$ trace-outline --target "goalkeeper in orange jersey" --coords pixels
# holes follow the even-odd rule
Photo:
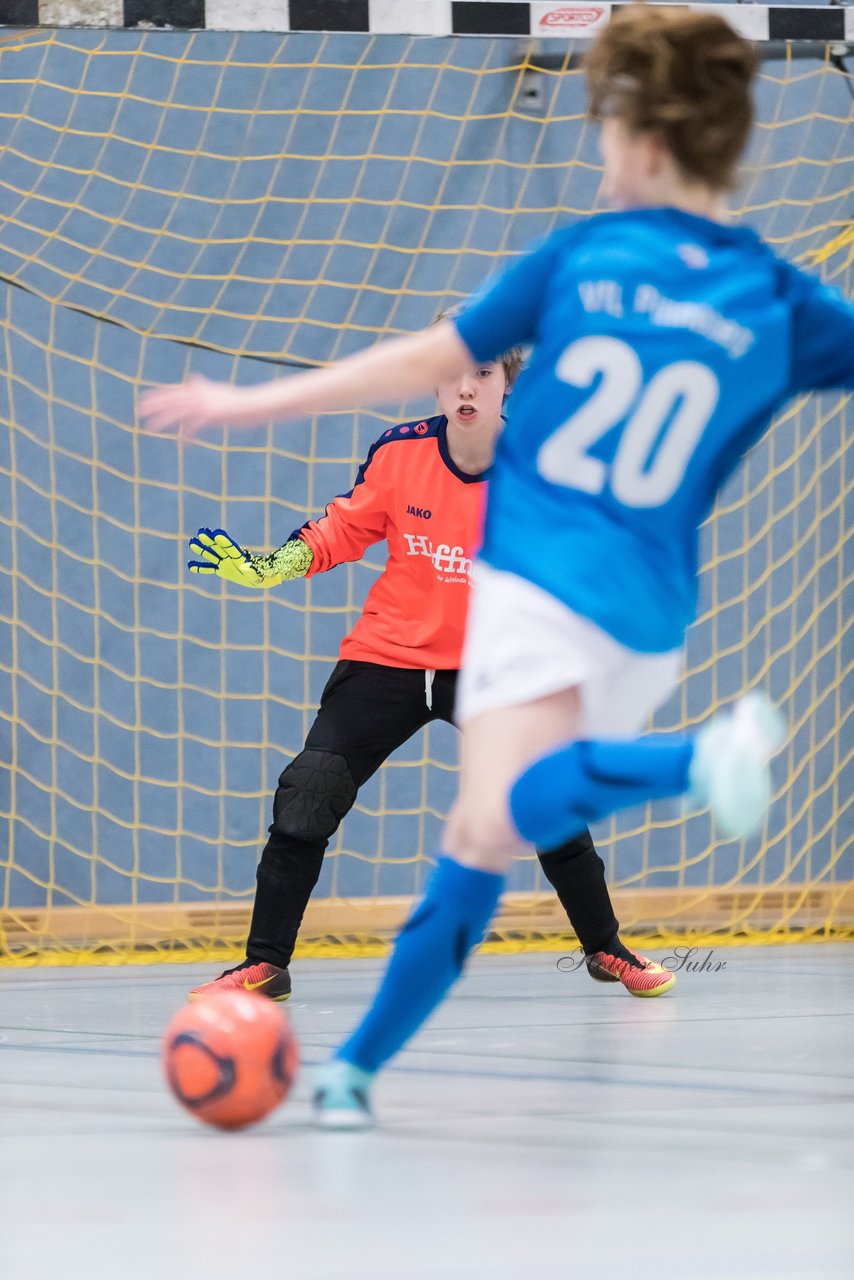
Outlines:
[[[327,843],[354,803],[359,790],[395,749],[432,720],[452,721],[469,594],[470,555],[478,537],[487,479],[505,398],[521,367],[521,353],[516,349],[499,361],[477,365],[438,386],[439,415],[387,429],[373,445],[350,493],[334,498],[320,519],[308,522],[270,556],[254,556],[244,551],[225,531],[201,529],[190,545],[195,554],[189,569],[260,589],[322,572],[361,557],[369,545],[388,541],[388,565],[370,591],[358,622],[341,644],[340,659],[325,688],[303,749],[281,774],[273,803],[273,820],[257,872],[257,891],[244,962],[189,993],[192,1000],[223,989],[246,988],[283,1001],[291,994],[289,966],[305,909],[318,879]],[[538,853],[543,871],[555,889],[584,950],[590,976],[605,982],[621,982],[635,996],[655,996],[674,986],[675,976],[623,946],[605,881],[604,866],[586,828],[558,848]]]

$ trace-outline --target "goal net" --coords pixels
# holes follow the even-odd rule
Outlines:
[[[594,131],[585,123],[580,41],[542,45],[523,38],[42,28],[0,35],[0,318],[0,960],[17,962],[211,955],[243,942],[277,774],[299,750],[341,641],[382,563],[380,556],[257,596],[188,575],[186,539],[201,525],[222,525],[253,550],[274,546],[351,482],[370,444],[389,424],[432,409],[426,402],[238,433],[211,433],[193,446],[137,432],[134,403],[141,387],[199,373],[245,382],[339,357],[379,338],[421,327],[539,235],[596,210],[600,171]],[[687,679],[654,728],[691,728],[747,687],[763,686],[786,708],[793,736],[776,769],[777,795],[761,840],[719,842],[706,815],[684,818],[673,804],[633,812],[595,830],[624,933],[659,939],[837,937],[854,925],[850,661],[844,638],[854,607],[845,515],[850,499],[849,398],[833,394],[791,403],[730,485],[704,531],[701,614],[689,637]],[[782,54],[762,64],[757,123],[737,210],[781,253],[852,293],[851,80],[839,50],[823,44],[809,60]],[[332,844],[306,924],[304,948],[365,947],[386,937],[424,881],[455,786],[456,734],[441,724],[415,737],[365,788]],[[535,946],[569,928],[531,856],[515,865],[495,940]]]

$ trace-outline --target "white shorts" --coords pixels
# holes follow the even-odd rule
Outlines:
[[[456,721],[462,724],[484,711],[529,702],[571,687],[580,687],[582,701],[584,737],[619,738],[634,736],[643,729],[652,713],[667,699],[680,680],[682,649],[659,654],[643,654],[626,648],[593,623],[574,612],[548,592],[518,576],[478,562],[473,567],[473,583],[462,666],[456,699]]]

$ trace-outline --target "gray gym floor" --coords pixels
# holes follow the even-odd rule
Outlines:
[[[261,1126],[232,1136],[205,1129],[176,1107],[161,1081],[157,1047],[163,1027],[190,987],[217,966],[0,970],[0,1275],[6,1280],[274,1280],[470,1280],[564,1279],[807,1280],[854,1276],[854,1058],[852,946],[719,949],[725,969],[683,974],[675,991],[655,1000],[635,1000],[620,988],[598,986],[583,972],[560,972],[555,954],[476,958],[455,996],[381,1081],[376,1098],[381,1127],[368,1134],[317,1133],[309,1124],[310,1069],[356,1020],[375,984],[381,961],[296,963],[290,1010],[306,1063],[293,1098]]]

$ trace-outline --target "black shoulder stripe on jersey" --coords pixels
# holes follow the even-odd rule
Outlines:
[[[336,495],[324,505],[324,509],[339,499],[350,498],[358,486],[364,482],[367,471],[378,451],[384,446],[393,442],[404,440],[413,440],[434,439],[439,437],[441,424],[446,421],[444,415],[437,415],[427,418],[417,419],[388,429],[372,444],[364,461],[359,468],[353,487],[347,492]],[[320,517],[312,517],[291,533],[288,540],[298,538],[303,529],[315,519]]]

